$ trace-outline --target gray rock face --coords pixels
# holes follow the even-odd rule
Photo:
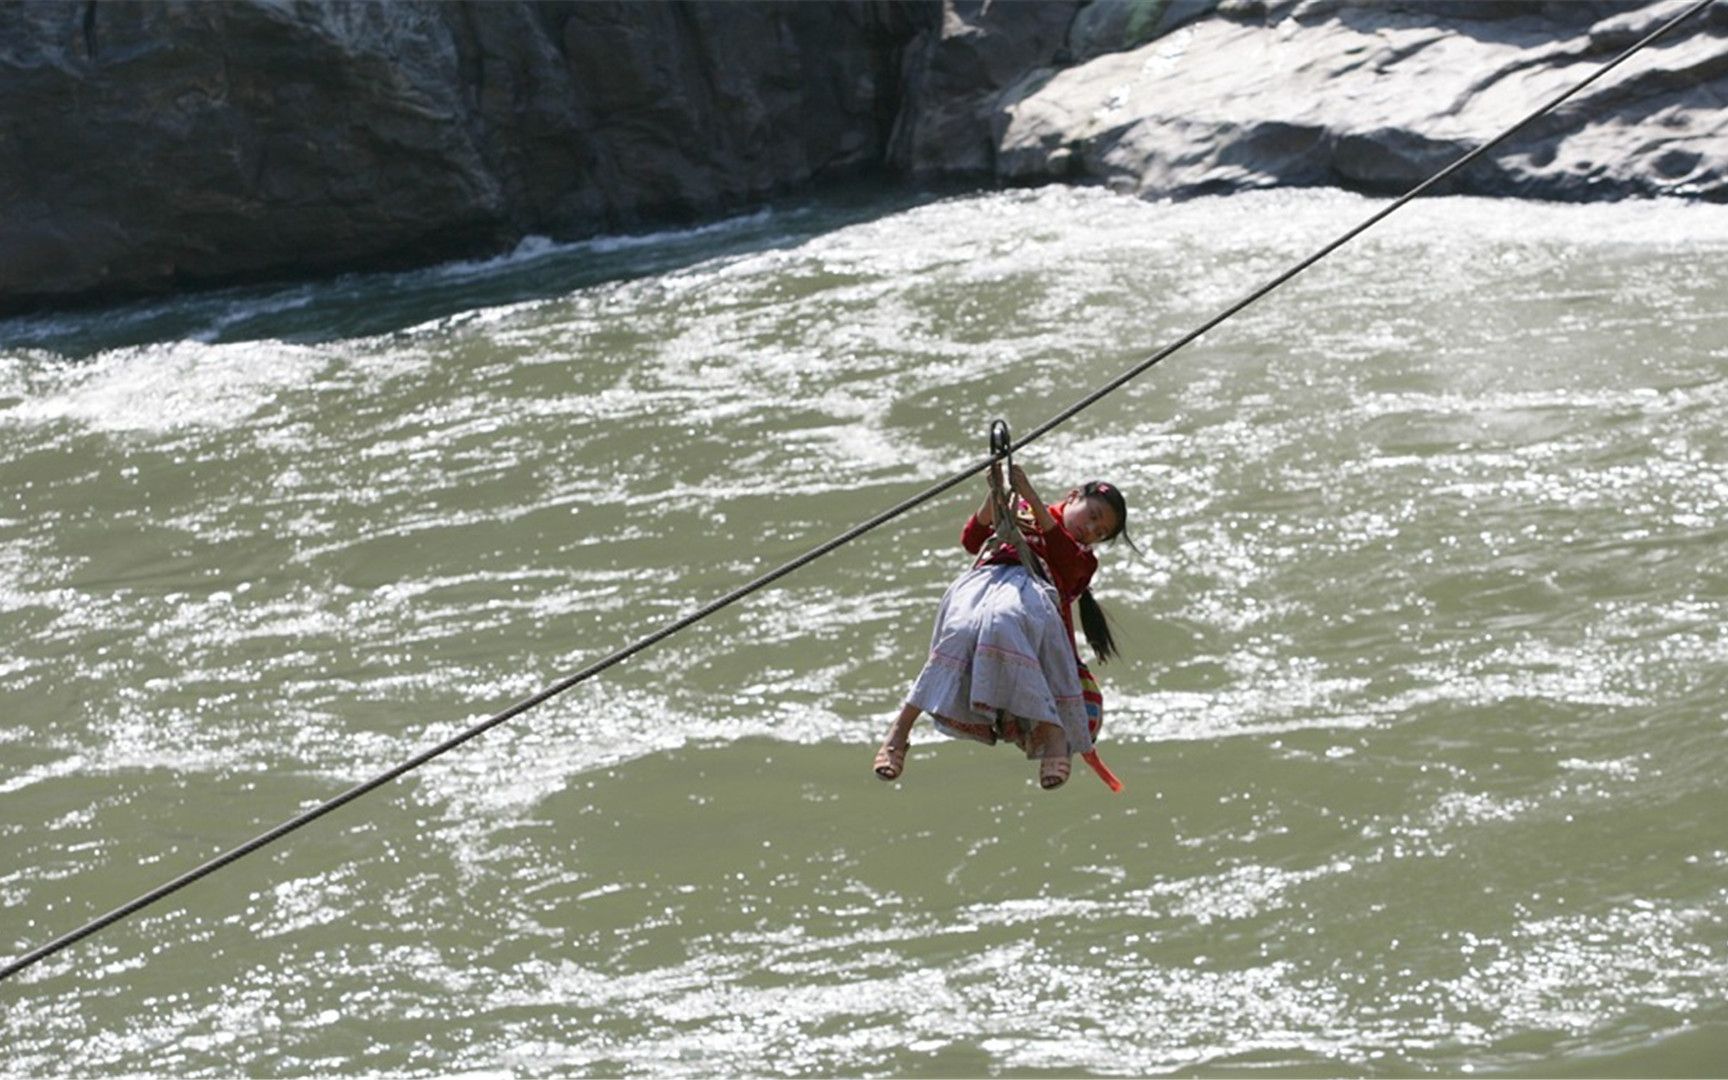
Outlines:
[[[993,169],[1003,94],[1027,76],[1058,62],[1064,52],[1066,35],[1086,0],[1043,0],[1021,3],[991,2],[987,0],[945,0],[941,22],[922,32],[907,49],[905,95],[889,149],[890,160],[900,172],[916,177],[989,175]]]
[[[1578,79],[1675,11],[1678,3],[1594,0],[849,0],[830,2],[365,2],[81,3],[43,0],[0,6],[0,311],[194,285],[414,264],[501,249],[532,233],[569,238],[715,216],[821,180],[868,173],[989,183],[1100,182],[1151,198],[1281,185],[1336,185],[1369,192],[1401,192]],[[1719,4],[1455,180],[1451,190],[1567,200],[1656,195],[1728,200],[1728,5]]]
[[[0,8],[0,308],[17,309],[63,298],[167,289],[173,286],[424,262],[502,247],[530,233],[577,236],[714,215],[794,187],[879,166],[885,154],[901,52],[918,31],[917,12],[882,3],[514,3],[374,2],[72,3],[46,0]]]
[[[1157,6],[1162,17],[1150,39],[1124,51],[1101,52],[1096,39],[1077,41],[1076,51],[1094,58],[1026,80],[994,99],[994,178],[1009,182],[1091,179],[1147,197],[1169,197],[1282,185],[1331,185],[1372,193],[1402,193],[1568,88],[1678,11],[1679,5],[1404,4],[1319,2],[1276,5],[1163,6],[1108,2],[1094,6],[1093,25],[1104,32],[1138,38],[1124,14]],[[1728,13],[1719,7],[1693,20],[1448,183],[1453,192],[1567,199],[1665,195],[1728,199],[1728,40]]]

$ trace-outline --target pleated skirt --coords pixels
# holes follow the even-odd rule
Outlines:
[[[955,720],[973,725],[994,723],[999,712],[1028,732],[1039,723],[1058,723],[1068,736],[1070,754],[1092,750],[1087,711],[1073,649],[1058,611],[1054,589],[1016,564],[978,566],[957,579],[946,592],[937,613],[929,656],[906,698],[908,703],[932,715],[938,730],[954,738],[977,738],[974,734],[953,727]]]

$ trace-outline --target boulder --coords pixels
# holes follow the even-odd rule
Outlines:
[[[1375,194],[1401,193],[1557,95],[1681,9],[1673,4],[1358,4],[1327,1],[1291,4],[1224,4],[1165,20],[1169,30],[1127,49],[1100,53],[1094,40],[1080,50],[1092,59],[1026,79],[993,102],[995,179],[1009,183],[1090,180],[1153,199],[1266,187],[1330,185]],[[1728,20],[1718,7],[1688,23],[1449,181],[1443,191],[1567,200],[1666,195],[1721,200],[1728,198],[1728,115],[1717,104],[1728,94]]]
[[[1010,4],[985,0],[943,0],[940,22],[926,28],[907,46],[898,116],[888,149],[888,160],[900,173],[916,178],[949,177],[988,177],[996,171],[994,157],[1000,134],[995,125],[1004,95],[1030,74],[1066,60],[1066,38],[1078,12],[1085,10],[1084,0],[1034,0]]]
[[[974,184],[1099,183],[1154,199],[1282,185],[1334,185],[1370,193],[1400,193],[1576,81],[1680,8],[1671,0],[873,0],[705,2],[354,0],[101,3],[41,0],[0,9],[0,312],[193,286],[402,266],[500,251],[535,233],[564,239],[705,219],[827,180],[871,174]],[[1728,200],[1728,5],[1716,5],[1456,178],[1447,190],[1560,200],[1660,196]]]

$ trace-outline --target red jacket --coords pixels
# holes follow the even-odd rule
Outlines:
[[[1078,655],[1071,608],[1074,601],[1088,586],[1098,566],[1097,559],[1088,548],[1078,543],[1062,526],[1058,506],[1051,506],[1050,512],[1054,521],[1051,530],[1041,531],[1028,520],[1022,529],[1033,552],[1043,559],[1059,597],[1058,607],[1077,659]],[[969,554],[978,555],[994,534],[993,528],[980,522],[975,513],[966,521],[961,538],[962,545]],[[982,561],[987,564],[1018,564],[1020,560],[1012,544],[1003,542]]]
[[[1088,548],[1080,544],[1064,529],[1056,506],[1050,507],[1053,524],[1049,531],[1037,530],[1023,501],[1017,500],[1028,546],[1045,562],[1059,597],[1058,607],[1080,670],[1094,737],[1098,734],[1103,702],[1096,681],[1079,657],[1071,612],[1072,603],[1089,585],[1098,565],[1097,559]],[[974,513],[962,530],[962,545],[969,554],[978,555],[995,531],[980,522]],[[1123,790],[1123,783],[1103,764],[1095,748],[1080,755],[1114,793]],[[1019,557],[1012,543],[1003,542],[981,562],[988,564],[1019,564]]]

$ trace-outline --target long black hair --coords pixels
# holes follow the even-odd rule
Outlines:
[[[1087,587],[1077,598],[1078,613],[1083,633],[1096,658],[1102,663],[1118,653],[1111,626],[1102,608]],[[1137,552],[1139,548],[1127,534],[1127,508],[1125,499],[1118,487],[1098,481],[1090,481],[1079,491],[1083,498],[1100,498],[1117,514],[1118,527],[1106,542],[1113,542],[1119,537],[1125,539],[1131,548]]]

